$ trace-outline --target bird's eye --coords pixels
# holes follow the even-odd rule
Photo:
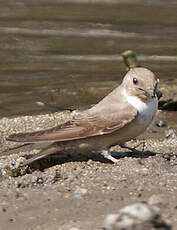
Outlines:
[[[138,82],[137,78],[133,78],[133,82],[134,84],[138,84]]]

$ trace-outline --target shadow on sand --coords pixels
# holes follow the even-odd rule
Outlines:
[[[52,167],[56,165],[62,164],[68,162],[86,162],[90,160],[107,164],[113,164],[112,162],[104,158],[101,154],[95,153],[91,153],[87,154],[70,154],[66,155],[53,154],[49,156],[35,161],[31,163],[26,167],[31,167],[29,168],[33,171],[38,170],[42,171],[48,168]],[[157,154],[156,152],[148,151],[137,151],[137,153],[123,151],[123,152],[112,151],[111,154],[112,155],[116,158],[121,160],[122,159],[126,157],[134,158],[138,158],[142,159],[143,158],[147,158],[151,156],[155,156]],[[24,156],[26,157],[26,159],[30,159],[33,155]]]

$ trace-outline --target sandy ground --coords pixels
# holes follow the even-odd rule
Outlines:
[[[28,146],[9,151],[8,149],[20,144],[8,142],[5,139],[10,133],[22,131],[30,131],[53,126],[62,122],[71,116],[68,112],[42,115],[18,117],[9,119],[5,118],[0,119],[1,140],[1,150],[0,167],[0,229],[31,229],[55,230],[62,229],[68,229],[71,227],[78,227],[82,229],[102,229],[105,216],[110,213],[117,213],[119,209],[126,205],[135,203],[139,201],[152,201],[159,204],[163,218],[171,223],[174,229],[177,229],[177,139],[173,127],[169,127],[167,122],[167,127],[157,127],[156,123],[160,120],[164,120],[167,116],[166,112],[159,112],[157,116],[156,120],[145,134],[136,140],[130,141],[129,146],[135,146],[145,138],[145,151],[136,155],[124,150],[117,146],[112,149],[112,153],[120,159],[118,163],[112,164],[99,154],[60,156],[62,157],[53,156],[47,159],[43,159],[22,170],[18,170],[18,164],[31,154],[35,154],[42,146]],[[175,111],[172,116],[177,116]],[[142,150],[142,145],[140,145],[139,150]]]

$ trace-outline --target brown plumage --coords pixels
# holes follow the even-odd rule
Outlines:
[[[30,143],[37,142],[51,142],[52,144],[31,159],[25,162],[25,165],[35,160],[56,152],[63,153],[68,153],[73,152],[80,153],[84,153],[92,151],[99,151],[104,150],[104,156],[114,162],[118,161],[111,156],[108,150],[111,146],[118,144],[122,144],[143,132],[151,122],[157,109],[157,99],[156,95],[157,79],[152,72],[144,68],[134,68],[127,73],[121,85],[115,89],[98,103],[90,109],[83,111],[76,111],[76,114],[73,119],[65,123],[50,129],[38,131],[36,132],[12,134],[6,140],[18,142],[26,142]],[[137,105],[132,104],[131,100],[137,100]],[[154,106],[151,114],[151,103]],[[141,106],[143,108],[143,112],[141,115]],[[142,119],[146,120],[143,125]],[[140,111],[138,106],[138,102],[140,105]],[[148,114],[146,115],[146,109]]]

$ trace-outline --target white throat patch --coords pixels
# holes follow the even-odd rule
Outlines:
[[[137,109],[140,115],[140,120],[141,120],[146,123],[150,123],[153,119],[157,110],[158,105],[158,101],[157,97],[152,98],[152,100],[147,103],[143,102],[141,99],[136,96],[129,96],[125,90],[124,91],[123,93],[128,103],[132,105],[133,107]]]

